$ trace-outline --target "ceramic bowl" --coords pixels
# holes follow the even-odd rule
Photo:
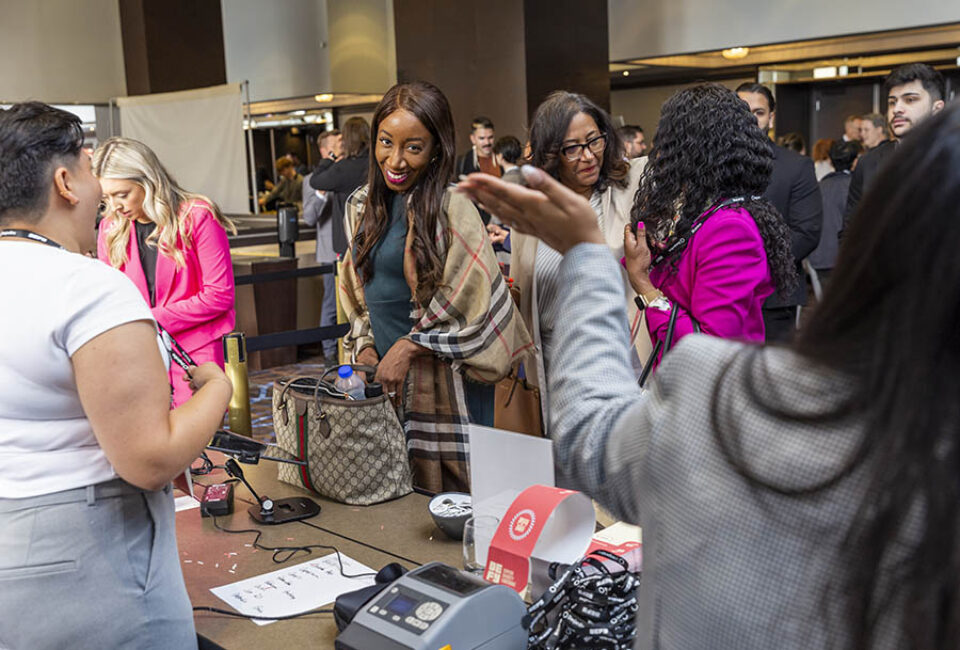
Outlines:
[[[428,507],[431,515],[438,528],[453,540],[462,540],[465,522],[473,516],[471,496],[467,493],[455,492],[444,492],[436,495],[429,503]]]

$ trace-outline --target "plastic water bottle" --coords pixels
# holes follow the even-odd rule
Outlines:
[[[348,365],[341,365],[338,370],[338,377],[333,384],[337,389],[349,395],[352,399],[359,400],[365,399],[365,385],[363,380],[354,373],[352,367]]]

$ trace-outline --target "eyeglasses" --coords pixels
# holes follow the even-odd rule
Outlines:
[[[606,143],[607,135],[599,135],[582,144],[576,144],[565,146],[560,149],[561,154],[569,161],[576,161],[581,157],[585,148],[588,148],[594,154],[599,154],[604,151]]]

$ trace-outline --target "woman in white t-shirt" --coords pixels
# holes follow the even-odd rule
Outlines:
[[[0,301],[4,314],[0,321],[0,648],[102,647],[179,648],[197,647],[192,614],[177,556],[169,481],[189,466],[217,428],[233,389],[217,365],[210,362],[191,369],[194,396],[181,408],[170,411],[167,372],[157,344],[155,321],[136,288],[122,273],[80,253],[96,249],[95,219],[102,192],[85,153],[79,120],[71,114],[36,102],[0,110]]]

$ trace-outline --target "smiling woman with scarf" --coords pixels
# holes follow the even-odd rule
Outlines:
[[[387,92],[374,113],[371,133],[374,144],[367,184],[356,191],[347,202],[346,224],[351,240],[341,272],[341,297],[351,328],[343,343],[355,362],[377,366],[376,378],[402,408],[415,484],[430,491],[469,490],[467,423],[492,425],[494,386],[533,346],[509,294],[479,214],[471,201],[451,187],[455,155],[453,122],[447,100],[438,89],[425,82],[396,85]]]

